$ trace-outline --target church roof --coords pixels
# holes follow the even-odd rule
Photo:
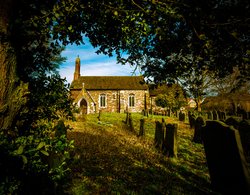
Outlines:
[[[85,89],[90,90],[144,90],[148,89],[148,87],[145,82],[143,76],[81,76],[80,78],[72,82],[70,89],[80,89],[82,88],[84,83],[84,85]]]

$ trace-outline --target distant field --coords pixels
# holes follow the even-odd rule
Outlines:
[[[68,122],[74,130],[68,132],[68,137],[75,140],[75,149],[74,160],[72,166],[72,183],[67,190],[69,194],[145,194],[213,194],[209,187],[210,183],[203,146],[192,142],[193,132],[186,123],[179,122],[174,118],[164,117],[166,123],[178,123],[178,158],[168,158],[155,149],[153,144],[154,139],[155,123],[156,120],[161,120],[163,116],[153,116],[145,117],[145,126],[146,134],[144,138],[138,138],[137,135],[139,131],[139,121],[143,116],[139,114],[132,114],[133,122],[135,127],[136,133],[131,133],[124,122],[126,118],[126,114],[111,113],[102,113],[100,122],[97,118],[98,114],[87,115],[81,118],[76,122]]]

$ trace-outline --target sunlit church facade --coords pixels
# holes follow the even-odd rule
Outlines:
[[[132,112],[140,112],[150,106],[150,101],[148,85],[145,82],[143,76],[80,76],[80,58],[76,57],[75,66],[74,78],[71,84],[70,88],[71,96],[73,99],[75,104],[80,108],[80,112],[84,114],[95,113],[100,111],[107,112],[118,112],[118,113],[127,111]]]

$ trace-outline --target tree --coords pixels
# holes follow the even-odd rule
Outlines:
[[[167,108],[173,111],[175,111],[186,105],[186,101],[182,88],[178,85],[175,84],[167,86],[167,89],[162,93],[158,95],[157,96],[155,100],[156,105],[161,107],[163,108]]]
[[[0,194],[33,193],[37,192],[46,193],[47,190],[51,191],[66,175],[68,169],[65,165],[69,157],[68,153],[73,144],[67,140],[65,135],[58,137],[52,137],[53,133],[59,128],[59,121],[64,117],[72,117],[72,105],[68,95],[69,91],[65,83],[65,79],[61,79],[56,71],[57,68],[64,59],[59,56],[63,48],[57,42],[52,40],[46,21],[40,20],[33,22],[38,16],[42,18],[42,11],[51,8],[49,2],[44,2],[44,5],[30,1],[16,1],[15,0],[1,2],[0,9],[0,156],[1,160],[0,167],[1,174],[0,183]],[[57,159],[57,163],[51,162]],[[69,129],[66,125],[65,129]]]
[[[55,0],[36,1],[30,0],[3,0],[0,5],[0,121],[1,137],[12,135],[11,138],[17,137],[22,125],[18,124],[19,119],[25,116],[23,112],[26,109],[35,111],[34,116],[40,112],[29,103],[38,98],[32,95],[40,93],[34,86],[39,86],[40,81],[45,85],[41,86],[46,92],[44,97],[51,97],[53,102],[53,95],[49,93],[50,89],[45,81],[62,83],[60,79],[44,77],[55,70],[58,64],[54,58],[60,54],[61,46],[73,43],[84,43],[83,35],[88,37],[92,45],[98,47],[98,51],[111,56],[115,52],[120,63],[130,62],[131,64],[140,65],[145,72],[145,76],[153,77],[155,82],[165,80],[174,80],[190,70],[197,69],[211,70],[219,76],[223,76],[232,71],[234,66],[238,66],[242,75],[246,76],[249,72],[249,1],[244,0],[236,1],[221,1],[217,0],[207,1],[184,1],[180,0],[174,1],[138,1],[134,0],[128,1],[107,1],[99,0],[93,1],[63,0],[59,1]],[[10,151],[14,151],[14,146],[20,148],[19,153],[23,150],[17,138]],[[42,121],[43,116],[38,120],[34,117],[35,122],[29,125],[34,128],[37,121]],[[38,109],[42,104],[36,104]],[[43,108],[46,113],[49,109]],[[128,57],[123,57],[124,52]]]
[[[216,78],[213,80],[213,84],[214,92],[218,95],[220,95],[232,93],[239,93],[237,94],[244,93],[250,93],[250,81],[244,78],[244,75],[242,75],[237,67],[235,67],[232,74],[230,74],[223,78]]]
[[[214,75],[211,71],[199,69],[191,69],[190,71],[185,74],[184,75],[183,77],[179,78],[178,77],[178,81],[184,89],[189,96],[189,97],[193,98],[196,104],[196,110],[200,112],[201,110],[201,104],[205,97],[213,95],[214,92],[213,87],[214,89],[213,83],[214,85]]]
[[[222,76],[232,71],[234,66],[239,66],[240,71],[245,74],[249,72],[249,22],[248,18],[249,8],[249,2],[244,0],[238,1],[228,1],[224,2],[217,0],[207,2],[203,1],[193,1],[187,2],[180,0],[174,2],[170,1],[120,1],[116,2],[110,1],[83,1],[71,0],[35,2],[28,0],[21,1],[13,0],[9,1],[5,0],[1,6],[1,46],[5,44],[9,51],[14,50],[20,58],[19,51],[26,43],[26,49],[34,43],[42,45],[40,40],[52,38],[51,47],[60,41],[65,45],[74,42],[78,44],[84,43],[83,35],[87,36],[94,47],[99,46],[98,52],[111,55],[115,52],[118,56],[118,61],[122,63],[128,62],[135,64],[143,63],[142,68],[145,72],[145,76],[153,76],[155,82],[169,78],[176,78],[184,73],[194,66],[211,70]],[[12,64],[7,66],[8,59],[2,67],[2,79],[1,98],[1,110],[6,110],[6,105],[4,91],[11,91],[14,85],[6,80],[12,77],[16,79],[19,74],[15,69],[26,70],[21,66]],[[2,49],[1,58],[3,60],[12,54]],[[123,52],[129,55],[124,59]],[[22,35],[28,35],[29,40]],[[9,71],[6,67],[12,67]],[[22,101],[26,98],[18,98]],[[29,34],[23,32],[34,32]],[[10,37],[12,41],[7,41]],[[2,116],[0,121],[4,121]]]

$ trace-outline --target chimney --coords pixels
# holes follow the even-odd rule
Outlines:
[[[78,79],[80,76],[80,60],[79,56],[78,56],[75,61],[75,69],[74,76],[74,80],[78,80]]]

